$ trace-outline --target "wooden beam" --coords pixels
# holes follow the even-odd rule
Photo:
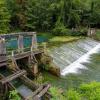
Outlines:
[[[47,92],[50,87],[49,83],[43,90],[42,88],[42,92],[41,90],[39,94],[38,92],[38,94],[34,96],[32,100],[40,100],[42,96],[44,96]]]
[[[38,97],[42,97],[48,90],[50,88],[50,84],[46,85],[48,86],[45,86],[43,90],[39,92],[41,93],[38,94]]]
[[[1,64],[0,62],[0,67],[5,66],[8,64],[6,62],[2,62]]]
[[[16,88],[9,82],[6,84],[8,84],[8,88],[9,86],[12,90]],[[5,75],[4,77],[1,73],[0,76],[3,78],[5,78]]]
[[[18,71],[15,73],[9,76],[4,78],[1,80],[0,79],[0,83],[4,84],[13,80],[14,79],[19,77],[27,73],[26,72],[25,70],[21,70],[19,71]]]
[[[14,56],[15,60],[21,59],[27,57],[29,57],[31,55],[31,51],[27,51],[29,52],[23,52],[19,54],[15,54]],[[33,51],[34,56],[35,54],[39,54],[43,53],[43,51],[35,50],[37,51]]]
[[[36,32],[19,32],[17,33],[4,34],[1,34],[0,37],[7,37],[14,36],[16,37],[20,35],[26,36],[24,35],[33,36],[31,35],[36,34]]]
[[[41,86],[36,90],[35,90],[31,96],[24,98],[27,100],[28,100],[32,99],[33,100],[32,98],[34,98],[34,96],[36,96],[43,88],[43,86]],[[37,100],[36,98],[35,100]]]

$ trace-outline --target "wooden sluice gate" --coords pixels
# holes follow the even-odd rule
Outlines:
[[[11,71],[11,74],[6,76],[1,73],[0,74],[1,80],[0,78],[0,83],[3,87],[5,85],[3,93],[5,91],[9,91],[8,87],[9,88],[12,90],[17,90],[19,94],[22,98],[24,100],[39,100],[40,98],[47,97],[47,99],[46,100],[49,100],[50,96],[51,97],[49,93],[48,92],[49,87],[50,89],[50,84],[46,84],[39,86],[36,85],[32,80],[27,77],[27,74],[31,74],[30,73],[35,76],[38,72],[38,63],[39,63],[35,57],[35,55],[42,55],[43,51],[43,50],[38,49],[37,42],[37,40],[35,32],[21,32],[23,33],[18,33],[8,34],[0,35],[0,68],[4,67],[4,66]],[[15,50],[7,51],[6,44],[6,39],[9,39],[13,37],[16,37],[17,39],[17,47],[19,47]],[[24,37],[26,37],[29,36],[31,37],[31,46],[29,50],[26,50],[26,48],[24,48]],[[27,60],[23,62],[25,63],[28,62],[28,66],[29,67],[25,68],[18,64],[18,62],[22,62],[21,59],[25,59]],[[19,80],[22,82],[22,85],[17,88],[16,87],[12,81]],[[1,88],[0,90],[2,90]],[[46,99],[42,99],[44,100]]]

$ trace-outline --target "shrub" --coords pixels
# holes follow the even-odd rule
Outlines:
[[[88,31],[89,30],[85,27],[80,27],[80,28],[73,30],[72,30],[70,35],[75,36],[82,36],[80,35],[85,36],[86,36]]]
[[[89,84],[83,84],[80,86],[80,90],[83,97],[86,98],[88,99],[86,100],[100,100],[100,83],[98,82],[92,82]]]
[[[81,98],[80,94],[76,91],[72,89],[71,89],[67,92],[66,96],[67,100],[81,100]]]
[[[53,30],[54,35],[61,36],[61,35],[65,35],[70,32],[68,31],[70,30],[66,29],[66,28],[63,24],[62,25],[55,27]]]
[[[62,95],[60,90],[56,87],[51,87],[50,90],[49,90],[52,96],[52,99],[50,100],[66,100],[66,97]]]
[[[89,84],[84,84],[80,85],[80,88],[78,90],[70,89],[65,93],[62,94],[59,90],[59,89],[55,87],[51,87],[49,91],[50,91],[50,92],[53,97],[51,100],[100,100],[100,82],[92,82]]]
[[[86,27],[81,27],[79,30],[80,34],[86,36],[88,32],[88,28]]]
[[[62,22],[60,17],[59,17],[55,25],[55,28],[53,30],[53,34],[58,36],[63,35],[67,35],[65,34],[69,33],[69,29],[67,29],[63,22]]]
[[[16,90],[12,90],[14,91],[10,91],[9,98],[9,100],[21,100],[21,98],[18,94]]]

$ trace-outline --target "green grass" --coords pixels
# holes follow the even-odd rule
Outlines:
[[[46,42],[47,47],[50,49],[54,47],[58,47],[63,44],[66,43],[78,40],[84,37],[80,36],[57,36],[53,35],[50,33],[39,33],[36,35],[41,36],[48,38],[48,42]]]

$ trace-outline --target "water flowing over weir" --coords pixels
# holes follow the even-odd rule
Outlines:
[[[53,57],[53,61],[56,66],[60,67],[61,75],[65,76],[66,74],[73,73],[79,73],[79,69],[87,69],[82,63],[89,61],[89,56],[94,53],[98,52],[98,51],[100,48],[100,43],[96,41],[89,38],[81,40],[80,40],[76,42],[65,44],[62,46],[58,48],[56,48],[50,51],[51,56]]]

